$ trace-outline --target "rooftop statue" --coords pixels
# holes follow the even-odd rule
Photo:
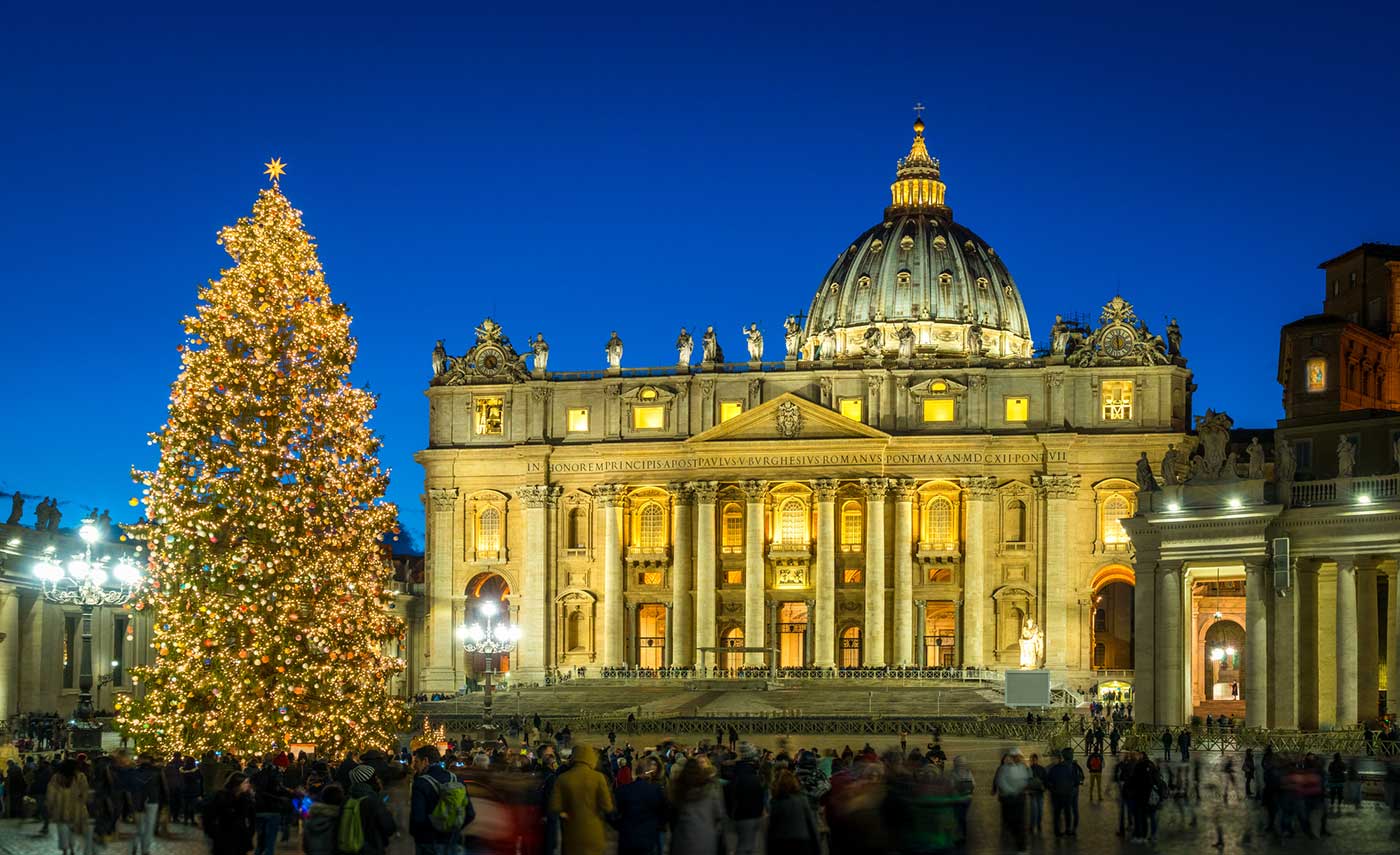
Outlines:
[[[1195,428],[1200,438],[1204,456],[1202,474],[1203,480],[1215,480],[1220,478],[1224,467],[1233,420],[1223,412],[1218,413],[1209,408],[1204,415],[1196,417]]]
[[[706,329],[702,337],[702,362],[708,364],[722,363],[724,359],[723,354],[712,325]]]
[[[609,369],[620,369],[623,352],[623,343],[616,331],[612,331],[610,337],[605,346],[605,353]]]
[[[1172,486],[1180,483],[1179,473],[1180,453],[1173,444],[1169,444],[1168,448],[1163,457],[1161,468],[1163,485]]]
[[[1265,451],[1257,436],[1254,436],[1247,448],[1248,464],[1248,476],[1251,481],[1264,478]]]
[[[446,352],[443,339],[438,339],[433,350],[432,362],[434,378],[441,376],[448,369],[449,358]]]
[[[802,345],[802,333],[801,326],[797,323],[796,316],[790,315],[784,321],[785,358],[789,360],[795,360],[799,358]]]
[[[863,334],[863,352],[866,357],[875,358],[881,355],[883,347],[883,336],[879,328],[873,322],[867,328]]]
[[[683,366],[689,366],[694,348],[694,344],[693,337],[688,332],[686,328],[682,327],[675,345],[678,352],[678,365]]]
[[[902,361],[907,362],[913,358],[916,335],[908,323],[904,323],[898,330],[896,334],[898,345],[898,358]]]
[[[1292,448],[1285,438],[1277,438],[1275,445],[1275,479],[1281,483],[1291,483],[1294,479],[1296,468],[1296,459]]]
[[[549,347],[545,340],[543,333],[537,333],[535,338],[531,343],[531,350],[533,354],[533,369],[536,374],[542,374],[547,370],[547,366],[549,351]]]
[[[1337,448],[1337,478],[1348,478],[1353,477],[1356,459],[1356,446],[1345,436],[1341,436]]]
[[[751,323],[747,329],[741,328],[746,337],[746,341],[750,362],[758,362],[762,360],[763,348],[763,338],[762,334],[759,330],[756,323]]]
[[[1156,480],[1153,475],[1150,462],[1147,457],[1147,451],[1142,451],[1136,463],[1136,478],[1140,492],[1152,492],[1160,489]]]

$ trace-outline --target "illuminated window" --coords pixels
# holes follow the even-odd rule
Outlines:
[[[639,430],[658,430],[664,428],[665,420],[665,407],[660,405],[650,405],[633,407],[633,428]]]
[[[925,504],[923,510],[923,542],[938,546],[950,546],[956,541],[956,534],[953,529],[953,508],[950,499],[937,495]]]
[[[1102,382],[1101,391],[1104,420],[1115,421],[1132,420],[1132,403],[1134,387],[1133,381],[1127,380],[1111,380]]]
[[[839,401],[839,412],[849,419],[860,422],[862,418],[862,399],[858,398],[841,398]]]
[[[731,552],[736,552],[742,549],[744,538],[744,526],[743,511],[737,503],[732,503],[725,506],[723,511],[722,544],[724,551]]]
[[[589,409],[585,407],[579,408],[567,408],[567,430],[572,433],[585,432],[589,431]]]
[[[725,573],[725,584],[732,585],[739,585],[743,584],[743,569],[728,569]]]
[[[1005,421],[1009,423],[1014,422],[1026,422],[1028,419],[1029,401],[1028,397],[1020,396],[1022,397],[1007,397],[1005,400]]]
[[[930,385],[930,391],[935,392],[947,392],[947,384],[942,381],[936,381]]]
[[[863,570],[857,567],[843,568],[842,579],[843,584],[861,584],[863,581]]]
[[[665,512],[658,504],[649,503],[642,508],[639,517],[639,536],[638,545],[643,548],[658,548],[665,545]]]
[[[1308,392],[1320,392],[1325,391],[1327,383],[1327,360],[1323,357],[1311,357],[1306,362],[1306,387]]]
[[[1113,494],[1105,499],[1102,506],[1103,530],[1104,543],[1111,545],[1126,545],[1129,541],[1128,536],[1121,523],[1122,519],[1131,515],[1129,502],[1125,497],[1119,494]]]
[[[861,627],[853,626],[842,631],[840,639],[840,668],[856,668],[861,666]]]
[[[660,571],[646,571],[640,574],[639,582],[642,586],[657,587],[663,585],[663,573]]]
[[[783,544],[796,545],[805,545],[808,541],[806,508],[800,500],[795,498],[791,498],[784,501],[780,508],[779,519],[778,542]]]
[[[659,397],[656,389],[652,387],[644,387],[639,394],[639,399],[645,401],[654,401]]]
[[[481,512],[478,518],[476,545],[476,550],[478,554],[494,555],[500,551],[500,522],[501,524],[500,513],[496,508],[487,508]]]
[[[475,413],[475,428],[476,434],[486,436],[499,435],[503,434],[503,399],[496,397],[479,397],[474,399]]]
[[[954,399],[940,398],[938,399],[925,399],[923,403],[923,421],[928,422],[952,422],[954,418]]]
[[[849,501],[842,506],[841,523],[841,546],[843,551],[855,551],[861,548],[863,541],[863,515],[859,502]]]
[[[720,422],[723,423],[741,414],[744,408],[742,401],[723,401],[720,405]]]
[[[1023,501],[1013,500],[1005,506],[1005,543],[1024,543],[1026,539],[1026,507]]]

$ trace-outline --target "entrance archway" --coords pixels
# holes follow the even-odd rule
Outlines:
[[[733,675],[743,663],[743,654],[732,649],[744,647],[744,631],[742,627],[734,626],[725,630],[721,637],[721,647],[725,648],[719,656],[719,667],[723,671]]]
[[[1206,631],[1204,645],[1203,691],[1206,700],[1221,701],[1235,700],[1242,696],[1243,690],[1245,658],[1245,633],[1243,627],[1231,620],[1221,620],[1212,624]]]
[[[1126,671],[1134,668],[1134,596],[1135,576],[1131,568],[1115,564],[1103,567],[1095,575],[1091,585],[1093,596],[1088,637],[1089,659],[1093,670],[1110,671]]]
[[[638,667],[645,669],[659,669],[665,666],[664,657],[666,638],[666,606],[658,603],[645,603],[638,606],[637,611]]]
[[[860,626],[854,624],[842,631],[840,637],[840,669],[857,668],[861,666],[862,631]]]
[[[510,588],[508,581],[501,575],[493,573],[481,573],[471,579],[466,586],[462,623],[478,622],[485,626],[485,609],[495,608],[494,621],[499,622],[510,618],[508,599]],[[473,675],[480,675],[493,668],[500,673],[508,673],[511,666],[509,653],[492,656],[484,654],[465,654],[467,671]]]
[[[779,607],[779,668],[800,668],[806,665],[806,647],[808,615],[806,602],[784,602]]]

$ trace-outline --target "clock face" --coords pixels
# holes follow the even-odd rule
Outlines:
[[[1120,327],[1108,330],[1103,341],[1103,351],[1113,358],[1123,358],[1129,353],[1133,342],[1133,336],[1129,331]]]
[[[484,351],[478,358],[478,367],[482,374],[493,375],[499,370],[501,362],[501,354],[493,348]]]

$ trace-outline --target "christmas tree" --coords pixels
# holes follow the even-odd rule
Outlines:
[[[385,650],[404,630],[391,611],[390,570],[381,539],[396,526],[396,508],[382,499],[388,479],[376,460],[380,442],[368,425],[377,401],[347,381],[356,352],[345,307],[333,302],[311,237],[277,183],[284,165],[275,160],[267,166],[274,184],[260,193],[250,217],[222,230],[219,241],[235,262],[201,292],[196,314],[185,318],[180,372],[172,387],[167,421],[150,439],[161,451],[155,472],[132,472],[144,489],[145,517],[127,531],[148,550],[149,589],[137,607],[153,610],[153,665],[135,670],[145,693],[119,709],[119,726],[142,748],[184,752],[264,750],[275,744],[312,743],[323,756],[390,745],[406,723],[403,705],[389,696],[388,681],[404,664]]]

